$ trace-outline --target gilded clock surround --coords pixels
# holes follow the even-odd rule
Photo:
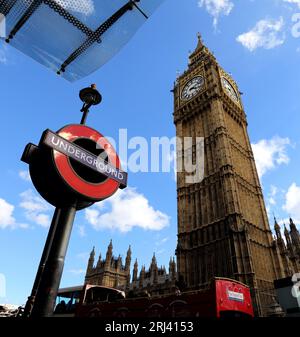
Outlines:
[[[221,81],[224,89],[225,89],[225,91],[228,95],[235,103],[239,103],[239,98],[237,93],[233,86],[230,82],[226,77],[221,77]]]
[[[192,72],[181,78],[179,84],[179,88],[180,94],[178,98],[178,103],[181,105],[187,104],[190,100],[202,94],[206,89],[206,78],[205,74],[204,69],[197,69],[197,71],[196,72]],[[181,96],[183,91],[187,84],[195,78],[197,78],[198,77],[202,77],[204,81],[204,82],[201,88],[197,94],[190,99],[188,100],[183,100]]]
[[[182,101],[188,101],[198,95],[203,89],[205,84],[204,77],[200,75],[194,77],[186,83],[183,87],[181,91],[181,97],[180,97]]]

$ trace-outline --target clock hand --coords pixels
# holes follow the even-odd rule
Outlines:
[[[194,86],[189,89],[190,91],[193,90],[197,89],[199,86]]]

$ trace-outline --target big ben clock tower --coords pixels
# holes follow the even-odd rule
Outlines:
[[[197,49],[190,55],[188,69],[177,79],[174,89],[174,119],[177,137],[181,138],[188,137],[204,137],[204,179],[199,182],[190,183],[187,177],[189,173],[177,172],[178,226],[178,245],[176,251],[179,277],[183,278],[188,288],[197,289],[207,287],[213,277],[226,277],[236,279],[250,286],[255,309],[257,315],[265,315],[273,299],[274,291],[273,281],[277,278],[278,271],[275,265],[272,247],[272,235],[268,221],[262,192],[247,131],[247,120],[237,85],[231,76],[222,69],[213,55],[203,43],[199,34]],[[184,157],[185,153],[183,149],[177,156]],[[193,144],[193,159],[196,150]]]

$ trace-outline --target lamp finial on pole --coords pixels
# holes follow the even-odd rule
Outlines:
[[[96,84],[91,84],[91,86],[83,89],[80,91],[79,96],[82,102],[84,103],[81,110],[79,111],[83,112],[83,115],[80,124],[84,125],[86,122],[87,117],[89,110],[91,106],[100,104],[102,100],[102,97],[100,93],[96,88]]]

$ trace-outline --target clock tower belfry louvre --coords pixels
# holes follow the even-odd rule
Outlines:
[[[230,75],[223,70],[214,56],[203,43],[199,34],[197,49],[190,55],[189,67],[176,81],[174,89],[174,120],[177,136],[181,139],[185,137],[204,137],[204,179],[200,182],[190,184],[186,178],[189,173],[177,172],[178,226],[178,243],[176,251],[178,273],[189,289],[197,289],[206,287],[213,277],[227,277],[236,279],[250,286],[257,315],[265,315],[270,303],[273,302],[274,288],[273,281],[283,275],[276,265],[274,251],[272,247],[273,239],[268,220],[261,188],[247,131],[247,120],[237,85]],[[193,158],[195,154],[195,144],[193,144]],[[184,156],[184,151],[176,155]]]

